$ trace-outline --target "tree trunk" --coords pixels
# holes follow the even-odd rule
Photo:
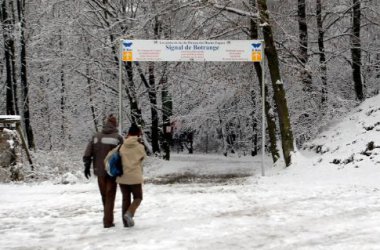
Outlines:
[[[91,82],[90,73],[90,67],[88,63],[86,65],[86,73],[87,83],[89,94],[90,104],[90,108],[94,124],[95,131],[97,132],[99,131],[98,126],[98,118],[97,120],[96,115],[95,108],[93,98],[93,94]],[[91,56],[91,50],[90,46],[87,46],[87,55],[89,59]],[[84,40],[85,44],[89,44],[88,41],[87,43],[85,38]],[[122,132],[120,131],[119,131],[120,133]],[[120,120],[119,122],[121,122]]]
[[[134,81],[134,76],[133,71],[132,62],[125,62],[125,68],[127,75],[127,83],[125,87],[125,90],[129,100],[131,117],[132,122],[140,125],[144,125],[144,122],[142,118],[142,113],[138,106],[137,94],[136,93]],[[113,45],[114,43],[114,39],[112,35],[111,36],[111,41]],[[118,53],[116,51],[118,50],[114,49],[114,53]],[[116,58],[118,62],[118,57],[116,57]]]
[[[280,158],[279,151],[277,147],[276,130],[275,118],[273,112],[269,112],[271,109],[268,93],[268,88],[265,84],[265,110],[267,126],[269,136],[270,146],[270,150],[274,164]],[[257,21],[250,19],[250,33],[251,39],[257,39],[259,38],[258,34],[258,30]],[[262,68],[260,62],[254,62],[254,66],[258,79],[260,87],[260,93],[262,93]],[[256,8],[256,0],[250,0],[252,8]],[[257,140],[257,133],[256,135],[256,142]]]
[[[31,125],[30,119],[29,102],[29,85],[27,79],[27,71],[26,50],[26,46],[25,31],[26,27],[25,22],[25,0],[18,0],[17,3],[18,9],[18,13],[20,25],[20,36],[21,50],[20,54],[21,68],[21,81],[22,89],[23,97],[22,95],[23,111],[24,121],[27,139],[29,148],[35,148],[33,131]]]
[[[268,60],[268,64],[274,93],[274,98],[277,108],[279,120],[282,144],[284,158],[286,166],[289,166],[291,163],[291,155],[294,150],[293,134],[291,126],[288,108],[283,84],[280,73],[279,62],[274,40],[273,35],[272,29],[270,23],[266,0],[258,0],[258,5],[260,13],[260,20],[263,25],[263,31],[265,43],[265,54]]]
[[[222,116],[221,112],[219,108],[217,108],[218,115],[220,128],[220,136],[222,137],[223,149],[223,153],[226,157],[228,153],[228,149],[227,136],[228,136],[225,130],[226,125],[225,122],[224,118]]]
[[[138,106],[138,102],[134,83],[133,74],[132,62],[126,62],[125,65],[127,73],[128,82],[126,87],[125,88],[127,94],[129,98],[130,107],[131,115],[132,122],[140,125],[144,125],[143,122],[141,110]]]
[[[3,30],[4,47],[4,51],[6,74],[6,113],[9,115],[14,115],[18,114],[17,99],[17,87],[15,84],[15,75],[14,68],[15,64],[14,59],[14,45],[13,34],[12,36],[14,25],[13,27],[12,16],[8,15],[10,11],[13,11],[11,7],[8,5],[8,1],[3,0],[1,6],[1,14]]]
[[[15,114],[19,115],[20,114],[18,104],[17,80],[16,71],[16,58],[15,37],[15,21],[16,21],[15,17],[14,2],[10,0],[9,5],[9,9],[12,13],[12,17],[10,19],[9,33],[10,41],[9,39],[10,45],[10,52],[11,64],[12,82],[13,104],[14,104]]]
[[[308,51],[308,29],[306,19],[306,1],[304,0],[298,0],[298,15],[299,37],[299,58],[301,63],[302,63],[301,78],[303,82],[304,86],[304,91],[309,93],[312,89],[312,79],[311,74],[307,68],[308,58],[309,60]]]
[[[321,101],[322,110],[326,108],[327,104],[328,91],[327,90],[327,71],[326,58],[324,42],[324,36],[325,32],[323,28],[322,9],[322,4],[321,0],[316,0],[316,15],[317,21],[318,39],[319,57],[321,73],[322,86],[322,90]]]
[[[98,125],[98,121],[96,117],[95,106],[94,108],[93,99],[93,94],[92,90],[91,81],[90,77],[87,77],[87,82],[89,93],[90,103],[90,107],[91,113],[93,120],[94,124],[94,128],[96,132],[99,132]],[[89,73],[89,67],[87,66],[86,72],[87,70],[87,76]]]
[[[361,29],[360,24],[361,26],[361,0],[353,0],[352,23],[352,31],[351,40],[352,46],[351,50],[352,58],[352,72],[355,90],[356,96],[358,100],[362,101],[366,97],[364,97],[362,80],[361,73],[361,40],[360,35]]]
[[[60,30],[59,33],[59,45],[61,56],[61,62],[60,77],[60,81],[61,85],[60,88],[61,98],[60,103],[61,119],[61,126],[62,138],[65,138],[66,134],[66,120],[65,116],[66,96],[66,91],[65,76],[64,67],[65,69],[64,57],[63,53],[64,47],[62,34],[62,30]]]
[[[13,103],[12,84],[12,79],[10,58],[9,39],[8,28],[9,30],[9,22],[7,10],[6,0],[2,0],[1,11],[1,15],[3,32],[4,48],[5,69],[6,71],[6,111],[7,115],[15,115],[14,107]]]
[[[47,121],[44,123],[42,128],[44,131],[44,135],[48,137],[48,140],[44,140],[44,145],[42,146],[48,147],[49,151],[53,149],[53,144],[56,145],[53,142],[53,138],[52,134],[53,132],[51,127],[53,126],[51,120],[51,113],[49,101],[49,95],[48,91],[50,83],[49,77],[45,80],[46,75],[41,75],[39,78],[39,82],[40,86],[46,86],[46,88],[41,88],[42,94],[41,92],[43,103],[42,102],[41,114],[45,115],[44,116],[43,119]],[[39,69],[42,73],[43,72],[43,68],[41,64],[39,65]]]
[[[155,82],[154,67],[154,63],[150,62],[148,68],[149,66],[149,97],[151,108],[151,117],[152,121],[151,132],[152,147],[153,153],[159,152],[160,151],[159,144],[159,132],[158,134],[159,126],[159,121],[157,109],[157,98]]]
[[[162,147],[164,152],[163,159],[168,160],[170,160],[170,148],[172,137],[170,119],[171,116],[173,111],[172,99],[169,93],[167,83],[167,78],[166,74],[162,77],[161,81],[162,89],[161,95],[162,93],[162,101],[163,131],[163,143]]]
[[[252,132],[253,130],[252,137],[252,143],[251,156],[256,156],[258,153],[258,122],[256,118],[254,117],[255,109],[257,105],[256,100],[256,94],[254,90],[251,90],[251,100],[253,104],[253,108],[251,113],[250,116],[252,120]]]
[[[157,108],[157,93],[155,81],[154,62],[150,62],[148,65],[149,79],[148,89],[151,108],[151,120],[152,118],[151,133],[152,147],[153,153],[159,152],[160,151],[159,144],[159,120]],[[154,36],[155,40],[160,38],[161,27],[161,23],[157,16],[156,18],[155,16],[154,25]],[[155,5],[153,1],[153,6],[155,10]]]
[[[160,80],[160,85],[162,86],[161,93],[162,109],[163,135],[163,139],[162,148],[164,152],[163,159],[170,160],[170,147],[172,144],[172,133],[171,122],[170,120],[173,113],[173,101],[168,89],[168,80],[167,82],[168,77],[167,73],[168,63],[164,61],[163,66],[163,71],[162,76]],[[160,31],[161,33],[162,31],[164,39],[168,39],[170,35],[170,27],[166,25],[170,22],[168,16],[164,16],[164,21],[160,22],[161,23],[156,22],[157,26],[155,27],[155,31],[157,38]],[[192,140],[189,146],[192,154]]]

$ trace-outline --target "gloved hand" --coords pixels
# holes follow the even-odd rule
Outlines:
[[[91,175],[90,167],[85,167],[84,174],[87,179],[88,179],[92,176]]]
[[[88,180],[91,176],[91,170],[90,172],[91,165],[91,159],[85,158],[84,156],[83,160],[85,168],[84,173],[85,176]]]

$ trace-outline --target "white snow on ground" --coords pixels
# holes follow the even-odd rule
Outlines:
[[[116,228],[102,229],[102,208],[95,178],[90,181],[77,180],[75,184],[55,185],[50,181],[37,184],[0,184],[0,249],[7,249],[286,249],[380,249],[380,158],[379,154],[380,138],[380,95],[367,101],[346,118],[327,129],[320,137],[304,146],[308,149],[296,152],[294,164],[286,170],[278,166],[272,167],[268,158],[265,163],[267,175],[260,177],[260,158],[242,157],[227,157],[216,155],[180,155],[174,154],[170,162],[150,158],[144,171],[148,181],[144,186],[144,199],[136,215],[134,228],[126,228],[122,226],[120,210],[121,196],[118,190],[115,212]],[[365,150],[370,141],[374,142],[373,150]],[[173,177],[184,177],[180,179],[173,178],[168,184],[160,184]],[[75,183],[69,181],[76,176],[68,175],[68,183]],[[325,153],[315,153],[316,146],[322,146],[317,150]],[[236,178],[222,180],[229,175]],[[217,181],[213,182],[219,176],[223,177]],[[184,182],[186,176],[192,177]]]

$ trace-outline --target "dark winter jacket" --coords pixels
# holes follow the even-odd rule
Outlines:
[[[91,139],[87,146],[84,154],[83,159],[85,166],[89,164],[93,163],[94,171],[95,176],[105,176],[107,175],[104,164],[104,160],[109,151],[110,151],[118,145],[123,143],[123,139],[121,135],[118,134],[118,129],[110,122],[106,123],[101,132],[95,134]]]

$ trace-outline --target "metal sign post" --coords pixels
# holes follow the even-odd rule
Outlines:
[[[265,145],[265,91],[264,62],[264,42],[261,40],[135,40],[121,39],[120,43],[119,66],[119,128],[122,133],[122,89],[122,61],[132,62],[133,61],[183,61],[181,62],[191,61],[208,62],[206,61],[231,62],[260,62],[262,70],[262,147],[262,175],[265,175],[264,167]]]
[[[266,99],[265,92],[265,74],[264,76],[265,71],[264,69],[265,65],[264,46],[264,42],[262,42],[262,58],[261,62],[262,84],[262,165],[261,163],[262,176],[265,176],[264,157],[265,159],[265,97]]]
[[[122,42],[123,44],[123,39],[120,39],[119,48],[120,53],[119,56],[119,113],[118,111],[119,132],[121,134],[123,133],[122,128],[123,121],[122,116],[122,57],[123,47]]]

